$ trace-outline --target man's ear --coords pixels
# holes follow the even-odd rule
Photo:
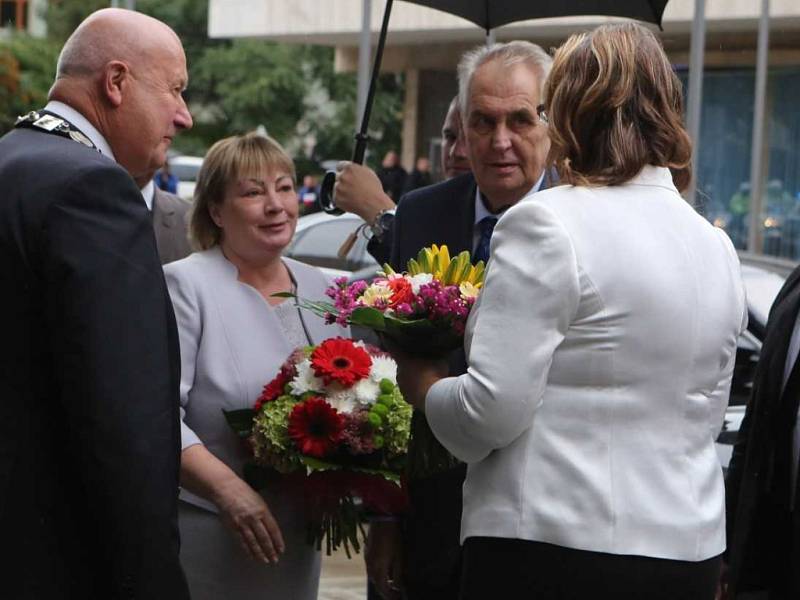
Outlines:
[[[122,104],[124,93],[130,81],[131,75],[129,67],[124,62],[118,61],[111,61],[105,65],[101,84],[103,93],[112,106],[117,107]]]

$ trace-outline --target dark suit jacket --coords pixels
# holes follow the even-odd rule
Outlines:
[[[446,600],[458,598],[458,586],[460,579],[460,526],[462,507],[461,489],[466,475],[465,465],[409,482],[410,510],[405,524],[406,582],[412,600],[416,598],[436,597]],[[437,184],[410,192],[403,197],[397,207],[390,238],[391,244],[390,264],[397,271],[405,270],[407,261],[416,256],[421,248],[434,244],[447,246],[452,256],[464,250],[472,252],[476,186],[473,174],[466,174]],[[465,372],[466,366],[463,352],[456,352],[451,369],[453,376]],[[424,418],[421,413],[414,413],[415,420]],[[419,425],[415,423],[413,430],[418,431]]]
[[[21,128],[0,139],[0,328],[3,333],[0,356],[0,596],[17,600],[66,599],[188,599],[188,593],[179,562],[176,511],[180,457],[178,400],[180,369],[177,333],[147,209],[134,182],[120,166],[89,148],[63,137]]]
[[[160,189],[156,185],[154,189],[153,206],[153,224],[158,252],[162,265],[184,258],[192,253],[188,238],[188,222],[190,210],[192,206],[190,202],[170,193]]]
[[[726,513],[728,532],[728,556],[731,590],[769,589],[777,576],[774,567],[787,559],[786,548],[794,539],[794,559],[800,557],[797,534],[788,516],[789,496],[789,465],[791,437],[797,410],[797,399],[800,394],[800,367],[797,363],[782,394],[781,389],[788,347],[800,306],[800,267],[789,276],[772,306],[751,397],[733,452],[726,481]]]

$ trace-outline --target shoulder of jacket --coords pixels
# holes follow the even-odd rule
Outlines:
[[[409,192],[402,197],[398,205],[398,209],[411,210],[422,208],[428,209],[442,205],[452,207],[452,202],[457,202],[462,200],[466,203],[473,202],[475,191],[477,186],[473,175],[469,173],[451,179]]]
[[[156,186],[154,193],[155,200],[157,205],[161,205],[167,207],[180,213],[188,212],[192,205],[190,201],[183,198],[175,194],[162,190]]]

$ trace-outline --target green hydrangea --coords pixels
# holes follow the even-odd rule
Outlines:
[[[253,433],[255,444],[255,457],[258,464],[271,467],[280,472],[287,473],[298,469],[301,465],[298,452],[294,449],[293,444],[288,434],[288,417],[298,400],[290,395],[285,394],[265,405],[264,409],[257,416],[254,422]]]
[[[411,406],[404,401],[399,389],[397,387],[393,390],[394,400],[388,412],[384,417],[385,425],[382,429],[384,436],[384,445],[389,456],[392,457],[406,453],[410,434],[410,427],[413,410]]]

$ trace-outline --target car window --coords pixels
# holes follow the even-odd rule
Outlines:
[[[195,182],[200,169],[200,165],[177,165],[171,164],[170,169],[173,175],[181,181],[188,181]]]
[[[354,219],[335,219],[311,226],[298,234],[297,238],[287,251],[287,255],[295,259],[315,266],[349,271],[353,271],[376,265],[376,261],[366,251],[367,240],[360,234],[353,247],[345,259],[339,258],[337,254],[341,246],[351,233],[360,225],[361,221]]]

